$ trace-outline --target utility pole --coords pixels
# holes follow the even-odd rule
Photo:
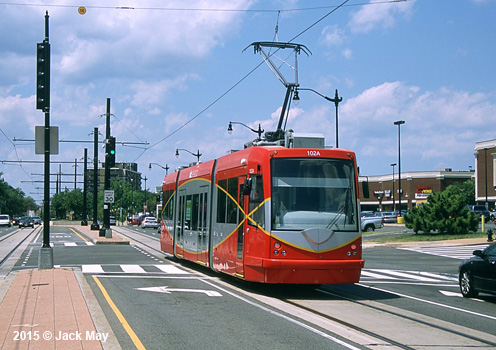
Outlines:
[[[88,225],[87,216],[87,177],[86,179],[87,171],[87,148],[84,148],[84,152],[83,181],[83,217],[81,223],[82,226],[86,226]]]
[[[336,148],[339,148],[338,135],[338,108],[339,104],[343,99],[342,97],[338,97],[338,91],[336,88],[335,92],[335,96],[334,99],[330,99],[328,100],[335,103],[335,110],[336,108],[335,117],[336,121],[335,122],[336,132],[335,130],[336,136]]]
[[[50,111],[50,55],[49,32],[49,16],[47,11],[45,17],[45,38],[43,42],[37,44],[37,77],[36,88],[37,94],[36,109],[41,109],[45,114],[44,137],[44,200],[43,235],[43,243],[39,253],[38,266],[39,269],[53,269],[53,251],[50,245]]]
[[[116,154],[111,154],[111,147],[110,112],[110,98],[107,98],[106,115],[106,129],[105,150],[106,148],[105,157],[105,163],[104,192],[109,191],[110,189],[110,169],[111,157]],[[104,220],[102,229],[100,231],[100,236],[104,236],[108,238],[112,238],[112,231],[110,227],[110,207],[111,203],[107,199],[105,194],[104,197],[104,206],[103,210],[104,216]]]
[[[95,127],[93,132],[94,136],[94,153],[93,162],[94,166],[93,177],[93,222],[91,226],[91,230],[99,230],[99,225],[97,219],[97,207],[98,185],[98,127]]]

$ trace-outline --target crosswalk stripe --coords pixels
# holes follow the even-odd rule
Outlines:
[[[473,254],[473,250],[482,250],[486,248],[489,244],[478,244],[480,245],[458,246],[449,246],[427,247],[411,247],[399,248],[399,249],[411,251],[425,254],[445,257],[457,259],[461,260],[470,258]]]
[[[146,273],[146,272],[143,268],[138,265],[120,265],[121,269],[126,273]]]
[[[111,265],[89,264],[81,265],[82,273],[87,274],[101,274],[106,273],[105,266],[118,266],[121,271],[116,271],[115,267],[111,269],[108,273],[141,274],[159,273],[176,274],[191,274],[184,270],[178,268],[172,265],[147,265],[129,264]],[[146,267],[147,269],[143,268]]]
[[[103,269],[101,265],[82,265],[82,273],[104,273]]]
[[[379,271],[385,273],[385,274],[410,279],[417,280],[425,282],[437,282],[438,280],[439,279],[435,279],[421,276],[412,272],[406,272],[391,270],[380,270],[372,269],[372,271]]]
[[[362,270],[361,272],[361,276],[364,276],[372,278],[381,279],[389,279],[394,280],[395,278],[393,277],[380,274],[370,272],[366,270]]]
[[[64,246],[68,247],[72,247],[77,246],[77,243],[73,242],[68,242],[64,243]]]
[[[439,274],[427,272],[417,271],[398,270],[382,269],[363,269],[361,272],[361,282],[382,281],[385,283],[390,283],[396,281],[401,282],[420,283],[418,282],[443,284],[450,283],[457,283],[458,279],[455,275],[451,276],[443,274]]]
[[[155,265],[157,268],[166,273],[177,274],[189,274],[187,271],[183,270],[180,269],[172,265]]]

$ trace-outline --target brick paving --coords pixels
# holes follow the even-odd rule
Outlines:
[[[85,295],[73,268],[54,268],[52,269],[29,269],[11,272],[5,280],[0,281],[0,286],[5,294],[0,304],[0,349],[82,349],[86,350],[110,348],[120,348],[112,333],[109,338],[115,341],[104,344],[99,338],[109,335],[98,332]],[[77,231],[96,244],[130,244],[114,232],[111,238],[101,237],[98,230],[91,230],[90,226],[66,225]]]

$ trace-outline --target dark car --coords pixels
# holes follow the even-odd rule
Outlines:
[[[471,205],[467,207],[480,217],[482,215],[484,215],[484,221],[487,222],[488,222],[491,216],[490,213],[487,208],[483,205]]]
[[[34,219],[31,217],[25,216],[20,219],[18,224],[19,228],[24,227],[30,227],[34,228]]]
[[[459,268],[459,280],[460,290],[463,296],[467,298],[477,297],[480,292],[496,294],[496,243],[494,243],[483,250],[475,250],[473,253],[474,256],[462,262]]]

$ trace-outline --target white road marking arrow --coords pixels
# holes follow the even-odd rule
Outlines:
[[[454,292],[448,291],[439,290],[440,293],[446,296],[463,297],[461,293]]]
[[[168,286],[159,286],[157,287],[136,288],[136,290],[140,290],[145,291],[162,293],[171,294],[171,292],[177,292],[198,293],[203,293],[211,297],[220,297],[223,295],[216,291],[207,290],[193,289],[172,288],[168,288]]]
[[[463,297],[464,296],[460,293],[453,292],[447,291],[439,290],[440,293],[446,296],[461,297]],[[484,302],[484,300],[474,298],[473,300],[481,302]]]

